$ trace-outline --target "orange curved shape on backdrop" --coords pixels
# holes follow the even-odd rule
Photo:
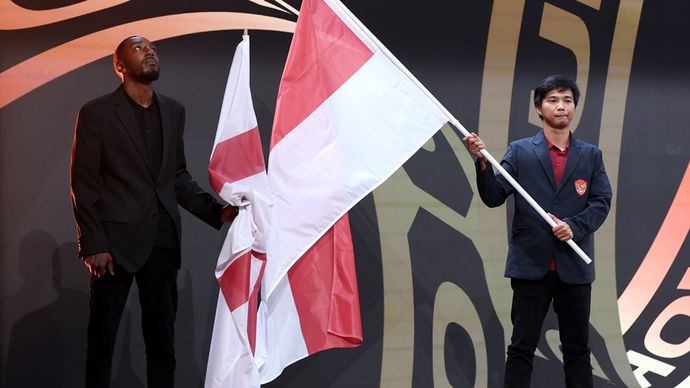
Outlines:
[[[644,310],[663,281],[686,239],[690,226],[690,167],[689,163],[667,215],[662,224],[657,235],[644,259],[631,280],[619,298],[618,302],[622,333],[625,334]]]
[[[112,54],[117,44],[126,37],[135,34],[142,35],[153,41],[196,33],[235,29],[262,30],[285,32],[294,32],[295,22],[288,20],[256,14],[229,12],[198,12],[163,16],[127,23],[89,34],[45,51],[6,70],[0,74],[0,109],[35,89],[71,71]]]
[[[11,0],[0,0],[0,30],[12,30],[30,28],[54,23],[95,12],[122,4],[130,0],[90,0],[59,8],[44,10],[32,10],[24,8],[16,4]]]

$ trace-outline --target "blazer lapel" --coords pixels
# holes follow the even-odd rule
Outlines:
[[[115,107],[115,113],[118,118],[125,129],[131,140],[134,144],[144,163],[151,176],[154,176],[150,165],[149,164],[143,138],[137,123],[122,86],[121,86],[112,94]]]
[[[546,142],[542,131],[541,131],[532,138],[533,150],[539,161],[554,191],[557,190],[555,179],[553,171],[553,167],[550,155],[546,146]]]

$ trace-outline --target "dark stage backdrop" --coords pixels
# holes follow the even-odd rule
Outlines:
[[[468,129],[480,132],[496,158],[504,154],[508,141],[536,133],[539,122],[531,109],[530,90],[547,74],[564,73],[576,78],[583,91],[575,126],[578,137],[601,146],[614,190],[613,210],[604,226],[597,232],[591,332],[596,387],[673,387],[690,385],[690,249],[686,240],[690,221],[690,195],[688,107],[690,103],[689,2],[638,0],[470,0],[380,1],[348,0],[344,2]],[[294,27],[299,0],[173,0],[162,2],[139,0],[1,0],[0,11],[0,384],[4,387],[79,387],[82,381],[88,294],[87,272],[76,256],[75,231],[68,194],[69,155],[76,112],[83,103],[118,87],[109,56],[118,41],[131,34],[146,35],[158,44],[163,71],[156,90],[179,99],[187,108],[186,151],[191,173],[209,190],[206,170],[232,54],[244,28],[250,29],[252,90],[265,150],[271,129],[278,85]],[[501,387],[506,344],[510,335],[510,288],[503,275],[509,208],[486,209],[477,198],[472,162],[455,130],[445,127],[392,177],[351,211],[365,342],[357,349],[325,351],[293,365],[268,387]],[[223,235],[184,213],[183,263],[179,278],[180,300],[177,334],[178,387],[202,387],[218,288],[212,273]],[[135,290],[123,317],[114,367],[114,387],[144,387],[145,362]],[[555,316],[549,313],[535,362],[534,387],[560,386],[562,367]]]

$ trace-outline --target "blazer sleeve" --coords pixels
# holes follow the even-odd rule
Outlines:
[[[182,108],[179,125],[180,131],[177,137],[177,153],[175,183],[175,190],[178,204],[203,221],[217,229],[222,228],[222,223],[220,219],[220,213],[223,207],[214,197],[202,189],[193,179],[187,169],[184,148],[184,139],[183,141],[185,116],[184,108]]]
[[[582,211],[571,217],[567,217],[562,220],[570,226],[573,233],[573,240],[577,242],[598,229],[604,222],[609,212],[612,198],[612,191],[608,177],[605,169],[601,150],[597,148],[594,154],[594,160],[592,173],[586,206]]]
[[[477,187],[482,201],[489,207],[497,207],[503,204],[508,196],[514,193],[514,189],[503,177],[500,173],[494,173],[493,168],[487,161],[487,168],[481,172],[479,160],[475,163],[477,175]],[[515,147],[511,144],[505,154],[501,162],[501,166],[517,180],[516,155],[517,153]]]
[[[106,235],[102,227],[96,208],[99,201],[102,185],[102,179],[100,174],[101,144],[101,136],[99,128],[94,118],[95,113],[83,106],[78,115],[74,133],[70,166],[70,190],[73,212],[77,226],[79,256],[84,258],[94,254],[109,252],[108,243]]]

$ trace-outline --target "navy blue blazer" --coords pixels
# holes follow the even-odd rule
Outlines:
[[[577,139],[572,135],[564,173],[559,186],[555,184],[552,163],[544,135],[542,130],[533,137],[511,142],[501,164],[535,200],[544,209],[568,224],[574,235],[573,239],[593,260],[593,232],[599,228],[607,216],[610,208],[612,192],[602,159],[602,152],[598,147]],[[554,237],[548,224],[519,193],[515,198],[515,206],[505,272],[506,277],[524,279],[539,279],[546,275],[551,260],[555,258],[558,275],[565,283],[580,284],[592,283],[594,279],[594,262],[587,264],[565,243]],[[494,174],[490,167],[481,172],[477,162],[477,185],[481,199],[489,207],[501,206],[508,196],[517,192],[500,174]]]

